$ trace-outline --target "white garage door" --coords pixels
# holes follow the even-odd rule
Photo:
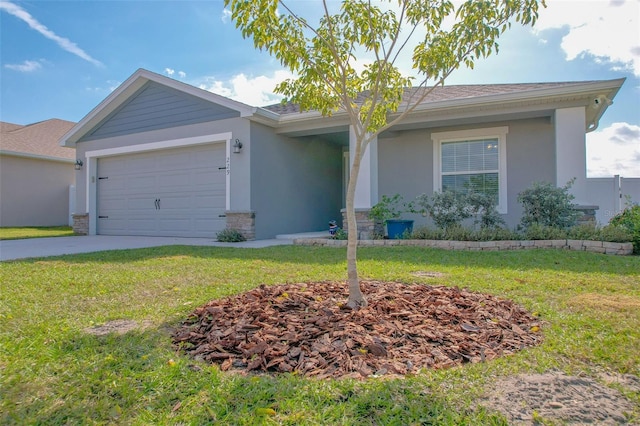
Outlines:
[[[98,218],[97,233],[105,235],[131,235],[197,237],[213,237],[225,227],[226,184],[225,173],[225,144],[211,144],[102,158],[98,160],[97,203]]]

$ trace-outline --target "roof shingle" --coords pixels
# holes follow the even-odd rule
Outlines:
[[[65,159],[75,159],[75,149],[59,146],[58,140],[73,127],[76,123],[58,119],[50,119],[29,125],[21,125],[4,122],[0,122],[0,151],[5,152],[10,152]]]
[[[579,82],[526,83],[506,84],[486,84],[462,85],[440,86],[434,88],[433,90],[422,103],[423,105],[428,104],[448,101],[514,93],[523,93],[569,86],[579,84],[590,83],[581,81]],[[291,114],[300,112],[299,105],[288,103],[280,103],[263,107],[265,109],[283,115]],[[430,88],[409,88],[405,90],[404,99],[408,100],[413,96],[417,96],[420,91],[429,90]],[[356,102],[363,102],[364,96],[360,96]]]

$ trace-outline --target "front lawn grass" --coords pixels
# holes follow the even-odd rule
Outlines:
[[[70,226],[55,226],[53,227],[0,227],[0,240],[10,240],[17,239],[36,238],[70,236],[75,234]]]
[[[321,381],[299,377],[294,374],[244,376],[225,372],[177,353],[171,346],[170,331],[196,307],[210,300],[246,291],[260,285],[346,279],[345,249],[287,246],[256,249],[175,246],[6,262],[0,264],[0,424],[155,424],[314,425],[507,424],[502,416],[477,407],[478,398],[495,377],[553,369],[596,377],[599,371],[640,375],[640,258],[554,250],[539,250],[504,252],[460,252],[410,247],[362,248],[358,251],[361,278],[464,287],[517,301],[545,321],[543,345],[495,361],[447,370],[429,371],[402,379],[384,379]],[[134,320],[146,326],[122,335],[93,336],[83,330],[116,319]],[[627,391],[625,395],[637,405],[636,416],[640,415],[640,393]]]

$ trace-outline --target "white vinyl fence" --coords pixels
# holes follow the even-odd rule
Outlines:
[[[617,176],[606,178],[587,178],[587,192],[590,203],[600,207],[596,212],[596,221],[601,225],[605,225],[609,223],[610,219],[620,212],[625,209],[628,196],[633,203],[640,203],[640,178],[626,178],[616,175]]]

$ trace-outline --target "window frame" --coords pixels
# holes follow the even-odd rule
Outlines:
[[[507,126],[440,132],[431,133],[431,138],[433,142],[433,174],[434,192],[441,192],[442,188],[442,144],[450,142],[461,142],[479,140],[490,138],[495,138],[498,142],[498,201],[497,211],[501,214],[507,214],[507,178],[506,155],[506,136],[509,130]]]

